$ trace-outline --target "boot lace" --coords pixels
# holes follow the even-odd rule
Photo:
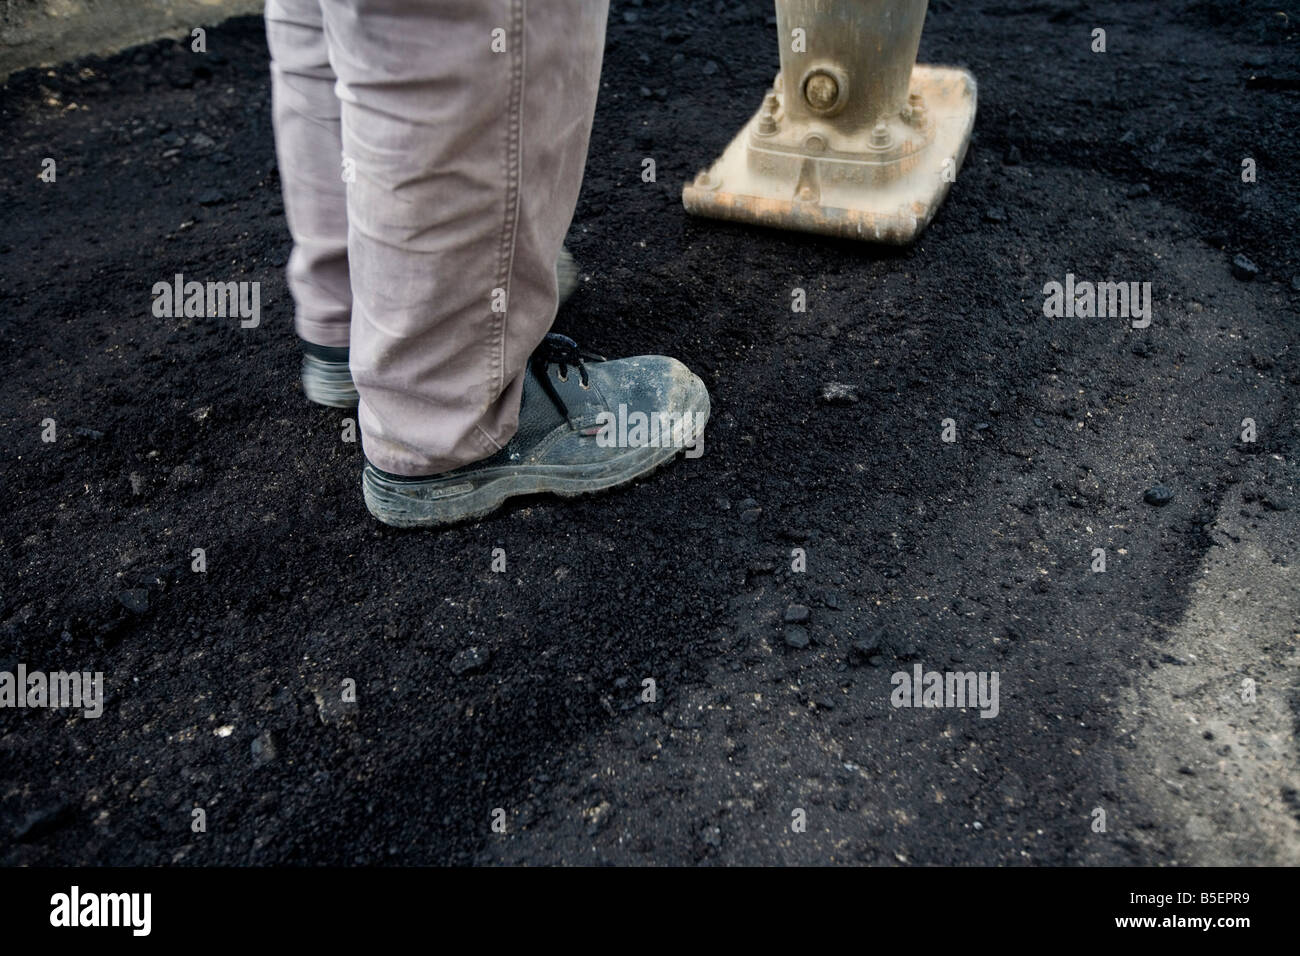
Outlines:
[[[584,361],[605,361],[605,357],[580,347],[573,339],[558,333],[547,333],[534,355],[534,360],[543,366],[551,364],[559,366],[559,376],[562,381],[566,381],[569,368],[573,368],[579,373],[580,381],[583,387],[589,387],[589,375]]]

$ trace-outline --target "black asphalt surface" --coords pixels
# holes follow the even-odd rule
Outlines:
[[[360,445],[341,441],[343,414],[304,401],[283,271],[289,246],[271,137],[265,36],[255,17],[209,29],[207,55],[173,41],[11,77],[0,93],[0,499],[0,668],[102,670],[108,693],[102,717],[0,708],[0,862],[18,864],[808,863],[1122,864],[1179,862],[1182,837],[1138,787],[1119,696],[1180,659],[1167,637],[1183,616],[1227,494],[1249,488],[1244,520],[1295,542],[1300,251],[1296,247],[1300,13],[1279,3],[931,2],[920,60],[968,66],[980,81],[974,142],[945,207],[915,247],[898,250],[687,218],[679,191],[752,114],[778,65],[771,4],[615,2],[586,180],[569,241],[585,279],[555,327],[607,355],[665,352],[704,377],[714,409],[702,458],[680,461],[631,488],[587,501],[522,500],[485,521],[441,533],[397,532],[375,524],[360,501]],[[262,283],[262,322],[154,317],[151,288],[175,275]],[[1043,315],[1044,285],[1067,277],[1152,283],[1152,321]],[[999,712],[892,707],[893,676],[914,669],[999,673]],[[57,182],[39,179],[43,157],[57,160]],[[1107,549],[1107,573],[1092,573],[1093,549]],[[1242,182],[1242,158],[1256,160],[1257,182]],[[1143,500],[1158,485],[1173,495],[1163,506]],[[1253,263],[1254,277],[1234,276],[1235,256]],[[793,289],[806,290],[807,312],[791,311]]]

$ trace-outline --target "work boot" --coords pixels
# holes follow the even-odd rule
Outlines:
[[[348,347],[326,347],[303,341],[302,381],[304,393],[308,400],[324,406],[340,408],[355,408],[358,403],[358,393],[350,375]]]
[[[518,430],[512,439],[492,456],[440,475],[408,477],[386,473],[367,461],[363,471],[363,493],[369,511],[382,522],[399,527],[438,526],[481,517],[498,508],[510,496],[551,492],[567,498],[619,486],[649,473],[684,449],[694,458],[702,451],[703,431],[711,406],[705,384],[679,361],[660,355],[608,360],[583,351],[570,338],[549,333],[526,366]]]
[[[330,407],[353,408],[358,404],[359,396],[351,377],[349,366],[349,349],[345,347],[326,347],[303,341],[302,383],[305,396],[314,403]],[[562,247],[556,262],[556,272],[559,304],[563,305],[576,289],[578,280],[577,264],[567,248]]]

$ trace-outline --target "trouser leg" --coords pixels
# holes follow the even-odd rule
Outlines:
[[[336,79],[328,58],[320,0],[267,0],[265,19],[271,59],[272,112],[279,172],[286,215],[294,245],[288,262],[287,281],[295,303],[295,327],[300,338],[324,346],[348,346],[352,305],[347,255],[346,191],[340,173],[341,136],[340,107],[335,92]]]
[[[361,397],[359,415],[366,455],[377,467],[398,475],[423,475],[446,471],[491,454],[509,440],[517,426],[522,377],[528,357],[549,328],[556,310],[555,261],[577,201],[598,86],[607,4],[601,0],[322,0],[331,62],[338,76],[344,157],[355,165],[355,179],[347,185],[348,252],[352,288],[351,367]]]

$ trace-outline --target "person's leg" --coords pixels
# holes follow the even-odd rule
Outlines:
[[[294,244],[286,276],[295,304],[295,328],[300,338],[319,347],[346,347],[349,341],[352,298],[348,275],[346,194],[340,173],[341,138],[339,104],[334,91],[336,78],[329,62],[319,0],[267,0],[265,18],[271,61],[272,112],[278,165],[286,216]]]
[[[321,0],[342,112],[343,152],[356,177],[346,186],[352,295],[351,370],[361,397],[359,415],[366,458],[381,470],[397,476],[431,476],[486,457],[505,445],[516,431],[525,365],[554,319],[557,295],[556,262],[579,192],[599,78],[607,4],[598,0]]]

